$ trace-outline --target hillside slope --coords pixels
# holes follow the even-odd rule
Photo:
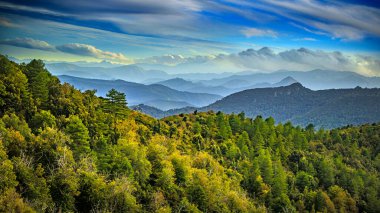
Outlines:
[[[219,112],[197,112],[172,116],[158,120],[129,109],[126,105],[125,95],[115,90],[109,91],[106,99],[97,97],[92,91],[81,92],[68,84],[62,84],[44,68],[42,61],[33,60],[28,64],[17,65],[0,54],[0,212],[169,212],[190,212],[194,213],[209,212],[227,213],[234,212],[249,213],[280,212],[380,212],[380,123],[375,124],[329,130],[315,130],[311,124],[305,128],[296,127],[289,123],[276,125],[274,118],[247,118],[243,113],[230,115]],[[307,94],[311,91],[299,89],[293,93]],[[289,89],[283,89],[288,96]]]
[[[297,125],[306,126],[309,122],[319,127],[330,128],[351,124],[355,125],[359,124],[376,122],[380,120],[380,89],[364,89],[360,88],[350,89],[337,89],[313,91],[304,87],[299,83],[296,83],[286,87],[255,89],[247,90],[230,95],[202,109],[207,110],[222,111],[226,113],[234,113],[245,112],[246,116],[253,117],[260,115],[267,117],[272,116],[276,121],[283,122],[290,121]]]
[[[246,90],[232,94],[205,107],[199,108],[193,108],[192,111],[207,111],[212,110],[216,112],[221,111],[225,113],[238,113],[243,112],[249,117],[255,117],[259,115],[266,117],[272,116],[277,121],[283,123],[289,121],[296,125],[306,126],[311,123],[317,127],[332,128],[350,125],[354,125],[377,122],[380,120],[380,89],[364,89],[358,87],[354,89],[335,89],[314,91],[306,88],[299,83],[295,83],[289,86],[270,88],[259,88]],[[178,109],[169,111],[155,110],[148,109],[144,106],[140,106],[139,110],[152,116],[159,118],[177,114],[191,112],[186,109]]]

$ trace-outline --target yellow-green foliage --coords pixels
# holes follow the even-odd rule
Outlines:
[[[0,57],[0,212],[292,212],[296,211],[305,212],[379,212],[380,125],[365,125],[358,127],[350,127],[328,131],[296,127],[289,123],[276,125],[272,118],[246,118],[243,113],[238,115],[209,112],[195,113],[173,116],[159,120],[129,109],[124,104],[126,100],[124,94],[114,91],[105,98],[96,97],[94,91],[81,92],[67,84],[62,84],[45,70],[41,61],[35,61],[27,65],[19,65],[9,61],[5,56]]]

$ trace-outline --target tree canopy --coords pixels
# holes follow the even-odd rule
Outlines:
[[[0,212],[296,212],[380,212],[380,124],[344,127],[331,130],[316,129],[311,125],[304,129],[288,123],[278,124],[271,118],[247,118],[243,112],[237,115],[211,111],[177,115],[158,120],[128,108],[124,93],[112,89],[105,98],[96,97],[94,91],[81,92],[68,84],[60,84],[57,78],[48,73],[41,61],[34,60],[27,64],[17,64],[0,55]]]

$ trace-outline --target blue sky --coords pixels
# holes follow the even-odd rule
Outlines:
[[[319,68],[320,65],[311,64],[312,56],[335,58],[331,63],[331,69],[341,66],[342,62],[349,64],[343,68],[369,75],[379,75],[380,25],[380,13],[379,4],[374,1],[342,1],[326,0],[322,1],[306,0],[259,0],[255,1],[233,0],[210,1],[206,0],[168,0],[164,1],[150,0],[101,0],[97,1],[85,0],[52,0],[48,1],[42,0],[0,1],[0,47],[1,53],[20,58],[41,58],[45,60],[66,61],[95,61],[106,60],[123,64],[140,63],[158,63],[167,64],[165,60],[170,54],[170,63],[194,62],[193,58],[208,57],[208,63],[223,65],[236,63],[236,56],[248,49],[259,50],[264,47],[269,47],[274,53],[268,57],[277,57],[268,59],[268,63],[277,63],[284,65],[283,69],[306,69]],[[297,55],[309,53],[310,57],[298,63],[307,63],[308,66],[293,65],[287,54],[293,50],[298,50]],[[260,70],[266,68],[270,71],[279,68],[271,66],[251,67],[246,62],[247,66],[240,69],[255,69]],[[310,51],[300,51],[302,47]],[[338,52],[344,55],[334,54]]]

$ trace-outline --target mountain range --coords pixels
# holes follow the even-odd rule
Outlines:
[[[159,84],[181,91],[204,93],[218,94],[219,95],[224,96],[247,89],[258,88],[274,87],[287,86],[294,83],[299,82],[293,78],[289,76],[274,84],[265,82],[259,83],[252,85],[244,85],[241,81],[237,80],[234,82],[229,82],[223,85],[218,86],[214,86],[206,85],[202,83],[198,82],[194,82],[182,79],[183,78],[175,78],[163,81],[158,82],[155,84]],[[236,84],[241,86],[228,86],[230,85],[234,85]]]
[[[351,89],[334,89],[313,91],[305,87],[299,83],[295,83],[288,86],[272,88],[259,88],[246,90],[232,94],[205,107],[179,109],[159,112],[142,105],[134,108],[156,117],[162,117],[175,114],[183,113],[187,113],[192,110],[205,111],[213,110],[214,111],[221,111],[227,113],[238,113],[243,112],[249,117],[254,117],[258,115],[265,117],[272,117],[277,121],[283,123],[289,121],[297,125],[305,126],[311,123],[320,128],[331,128],[343,126],[351,124],[355,125],[359,124],[377,122],[380,120],[380,89],[365,89],[358,87]]]
[[[121,79],[130,82],[136,82],[138,83],[150,79],[165,79],[170,78],[166,72],[157,70],[146,70],[140,67],[133,65],[128,65],[113,67],[84,67],[73,64],[67,63],[54,63],[52,64],[47,64],[46,66],[49,71],[56,75],[66,75],[85,78],[89,78],[100,79],[110,80]]]
[[[226,86],[226,85],[230,88],[241,88],[241,85],[252,88],[256,85],[261,84],[264,82],[273,84],[280,81],[285,78],[289,76],[295,79],[303,85],[308,88],[315,90],[339,88],[353,88],[357,86],[371,88],[380,87],[380,77],[367,77],[354,72],[345,71],[323,70],[318,69],[316,70],[300,72],[302,71],[281,71],[269,73],[258,73],[243,75],[234,75],[222,78],[217,78],[210,80],[204,80],[199,82],[205,85],[212,86]]]
[[[340,88],[353,88],[357,86],[371,88],[380,87],[380,77],[367,77],[354,72],[346,71],[322,70],[320,69],[308,71],[290,71],[282,70],[270,73],[246,71],[237,73],[230,72],[218,73],[187,73],[177,74],[157,69],[150,69],[139,64],[119,66],[114,64],[112,66],[99,63],[99,67],[95,65],[91,66],[81,63],[65,63],[50,63],[45,66],[55,75],[68,75],[77,77],[98,79],[113,80],[120,79],[130,82],[134,82],[146,84],[162,84],[181,91],[214,93],[223,96],[246,89],[267,87],[280,86],[286,85],[273,85],[288,77],[292,77],[306,87],[314,90]],[[186,81],[176,83],[180,78]]]
[[[129,104],[148,114],[158,117],[164,117],[170,115],[197,110],[204,111],[208,110],[221,111],[228,113],[237,113],[244,111],[250,118],[260,114],[265,117],[272,116],[279,122],[291,121],[296,124],[305,126],[309,123],[314,123],[317,127],[331,128],[349,124],[359,124],[367,122],[374,122],[380,119],[380,111],[376,108],[379,104],[378,89],[359,89],[359,87],[366,88],[380,88],[380,77],[367,77],[350,71],[316,70],[302,72],[298,71],[281,71],[270,73],[260,73],[244,72],[235,74],[231,73],[223,73],[219,75],[204,73],[169,74],[163,71],[143,68],[136,65],[97,67],[86,67],[70,63],[50,63],[45,66],[55,74],[66,74],[58,76],[62,81],[69,83],[82,90],[96,89],[99,96],[104,96],[110,89],[114,88],[126,94]]]
[[[76,63],[60,62],[58,63],[47,63],[46,67],[52,74],[57,75],[68,75],[77,77],[88,78],[112,80],[119,79],[131,82],[135,82],[140,83],[149,84],[174,78],[181,78],[193,81],[205,80],[209,80],[215,78],[221,78],[228,77],[234,75],[245,75],[253,73],[249,71],[240,72],[236,73],[232,72],[216,73],[192,73],[170,74],[165,71],[154,69],[145,68],[135,64],[122,66],[113,64],[105,63],[89,64],[77,62]]]
[[[164,110],[184,107],[189,106],[194,106],[198,107],[205,106],[223,97],[218,95],[203,93],[194,93],[175,90],[165,86],[158,84],[147,85],[119,80],[109,80],[91,79],[62,75],[57,77],[63,82],[66,82],[73,85],[80,90],[97,90],[97,95],[105,97],[108,91],[113,88],[126,94],[126,97],[130,105],[145,104]]]

